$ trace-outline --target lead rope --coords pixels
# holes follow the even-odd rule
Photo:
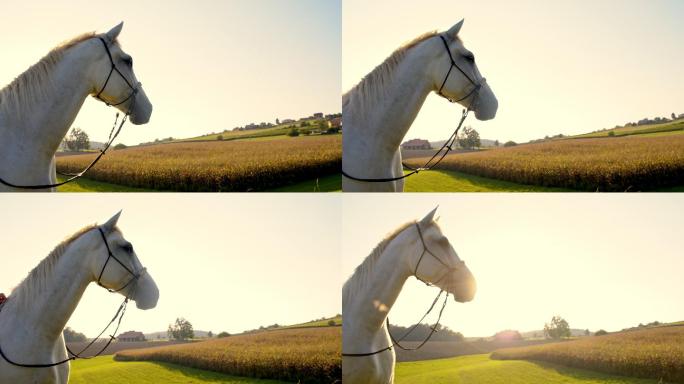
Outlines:
[[[447,292],[444,298],[436,323],[430,327],[430,332],[426,338],[418,346],[413,348],[405,347],[400,344],[406,337],[412,333],[433,310],[441,295],[446,291],[440,289],[440,291],[433,301],[430,307],[420,320],[416,323],[403,335],[399,339],[395,339],[390,331],[390,324],[389,317],[386,318],[386,323],[387,331],[390,337],[391,345],[382,349],[368,353],[342,353],[342,356],[353,357],[365,357],[377,354],[390,350],[396,346],[400,349],[410,351],[419,349],[424,346],[437,331],[437,329],[440,324],[442,315],[450,293]]]

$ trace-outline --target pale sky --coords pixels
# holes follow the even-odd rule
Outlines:
[[[684,113],[684,74],[682,70],[684,31],[680,26],[684,15],[684,2],[677,0],[642,1],[638,0],[519,1],[491,0],[484,1],[432,0],[417,2],[409,0],[343,0],[342,91],[347,91],[402,44],[425,32],[435,30],[444,31],[465,17],[465,21],[461,34],[467,48],[474,52],[480,71],[487,79],[499,101],[497,119],[481,123],[472,116],[465,122],[478,130],[482,138],[523,141],[560,133],[575,134],[606,128],[643,118]],[[457,125],[462,107],[452,105],[433,93],[427,100],[406,139],[418,137],[433,140],[445,139]]]
[[[32,195],[2,195],[3,221],[1,228],[2,253],[0,257],[0,292],[8,293],[63,239],[87,224],[102,223],[119,210],[124,209],[118,224],[127,240],[132,243],[141,262],[156,281],[161,296],[156,308],[143,312],[130,303],[120,331],[133,330],[148,332],[165,331],[169,323],[182,316],[191,321],[196,329],[217,333],[223,331],[234,333],[272,323],[293,324],[341,313],[339,280],[330,277],[339,275],[340,202],[338,196],[302,194],[241,195],[237,194],[70,194]],[[93,283],[88,288],[68,325],[93,338],[109,321],[123,298],[117,294],[111,294]]]
[[[117,140],[129,145],[164,137],[190,137],[256,122],[273,122],[277,119],[305,117],[317,112],[340,113],[341,18],[340,1],[299,0],[295,1],[261,0],[134,1],[72,0],[63,1],[34,0],[3,3],[0,15],[0,89],[61,42],[88,31],[106,32],[122,20],[125,24],[119,39],[124,50],[134,57],[134,69],[154,107],[150,124],[141,126],[127,126]],[[114,110],[89,97],[73,125],[89,132],[91,140],[105,141],[113,120]]]
[[[679,194],[641,195],[589,194],[458,194],[356,195],[346,194],[343,203],[342,248],[342,279],[346,280],[383,237],[404,222],[421,218],[438,204],[439,224],[456,251],[475,276],[479,288],[473,302],[462,304],[450,300],[443,316],[443,324],[469,337],[488,336],[505,329],[524,331],[538,330],[556,314],[565,318],[573,328],[612,331],[658,320],[667,322],[684,320],[684,307],[682,303],[684,259],[682,245],[684,196]],[[420,319],[438,291],[410,277],[390,313],[390,319],[393,324],[411,325]]]

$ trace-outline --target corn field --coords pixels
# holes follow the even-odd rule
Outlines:
[[[338,173],[341,168],[341,135],[324,135],[324,136],[266,140],[213,142],[175,143],[135,147],[118,150],[111,150],[85,175],[89,179],[133,187],[160,190],[189,192],[196,191],[260,191]],[[57,171],[65,173],[78,172],[90,163],[95,154],[57,157]]]
[[[341,327],[318,327],[312,328],[277,330],[238,335],[201,342],[144,349],[138,349],[118,352],[114,358],[119,361],[156,361],[173,363],[195,368],[215,371],[233,375],[288,381],[305,384],[328,384],[341,381]]]
[[[503,360],[536,360],[556,363],[568,366],[634,377],[650,378],[672,383],[684,383],[684,326],[669,326],[590,337],[564,342],[498,350],[492,354],[492,358]]]
[[[475,175],[523,184],[565,188],[587,191],[646,191],[662,188],[684,185],[684,135],[666,135],[668,136],[576,139],[562,140],[453,155],[449,156],[439,165],[439,169],[453,170]],[[427,158],[414,158],[405,161],[412,166],[422,166]]]

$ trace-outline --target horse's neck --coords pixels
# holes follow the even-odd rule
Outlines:
[[[92,90],[92,86],[86,80],[89,63],[83,60],[81,56],[67,52],[59,61],[52,70],[50,84],[45,84],[44,89],[41,96],[27,102],[19,112],[4,116],[4,123],[0,125],[0,136],[7,147],[5,153],[10,153],[10,157],[3,160],[12,162],[12,168],[24,172],[35,171],[37,167],[44,167],[49,166],[51,160],[72,123],[75,119],[87,96]]]
[[[424,47],[417,46],[408,51],[393,71],[391,78],[382,92],[383,97],[376,96],[376,101],[371,105],[353,105],[358,111],[350,114],[352,119],[359,119],[350,125],[350,129],[355,132],[347,137],[363,137],[363,147],[350,146],[352,150],[358,151],[353,157],[362,156],[376,156],[375,161],[390,162],[416,117],[433,86],[427,75],[427,70],[430,64],[427,56],[423,51]]]
[[[22,328],[31,330],[31,334],[36,336],[25,342],[44,346],[44,343],[55,342],[61,334],[67,322],[77,306],[87,286],[93,279],[92,274],[86,266],[85,256],[80,254],[79,248],[70,246],[56,262],[49,275],[43,276],[44,281],[34,285],[36,291],[31,294],[32,299],[30,303],[14,302],[13,311],[17,314],[13,317],[19,322]]]
[[[405,230],[390,242],[375,263],[371,272],[361,290],[354,295],[347,303],[342,303],[345,310],[345,318],[358,319],[359,332],[369,334],[380,332],[383,328],[388,314],[398,297],[406,281],[413,273],[412,267],[415,254],[418,250],[415,246],[415,242],[411,243],[413,232],[409,230]]]

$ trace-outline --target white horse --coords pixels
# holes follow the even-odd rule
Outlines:
[[[343,171],[349,176],[368,179],[389,179],[403,176],[400,145],[428,95],[432,91],[473,111],[478,120],[488,120],[495,117],[498,106],[498,102],[491,89],[479,72],[473,54],[465,48],[458,35],[463,24],[463,19],[445,33],[439,34],[435,32],[424,34],[400,48],[344,95],[342,99],[344,124],[343,145]],[[403,191],[404,180],[381,182],[365,182],[343,177],[343,188],[344,192],[392,191]]]
[[[132,67],[132,58],[120,48],[117,38],[123,27],[121,23],[105,34],[97,35],[93,33],[82,35],[56,48],[0,91],[0,178],[14,185],[47,185],[56,183],[55,153],[88,95],[92,95],[126,113],[130,111],[130,121],[134,124],[144,124],[149,121],[153,107],[140,86]],[[23,191],[0,183],[0,191]]]
[[[410,222],[400,227],[376,246],[372,252],[356,270],[343,287],[343,354],[366,354],[382,351],[368,356],[343,356],[343,383],[348,384],[358,384],[393,383],[394,377],[395,353],[393,349],[385,349],[392,345],[385,322],[389,312],[408,278],[412,276],[427,283],[431,283],[453,295],[454,299],[459,302],[466,302],[473,299],[476,289],[476,285],[474,277],[458,256],[434,219],[436,208],[419,222]]]
[[[131,245],[116,226],[120,212],[101,226],[90,226],[82,229],[60,244],[18,285],[0,308],[0,349],[8,359],[21,364],[50,364],[68,359],[62,332],[68,320],[75,309],[90,282],[97,282],[106,288],[134,300],[139,309],[149,309],[155,307],[159,296],[159,291],[154,281],[140,262]],[[69,363],[47,368],[30,368],[15,366],[0,356],[0,383],[67,384],[69,375]]]

